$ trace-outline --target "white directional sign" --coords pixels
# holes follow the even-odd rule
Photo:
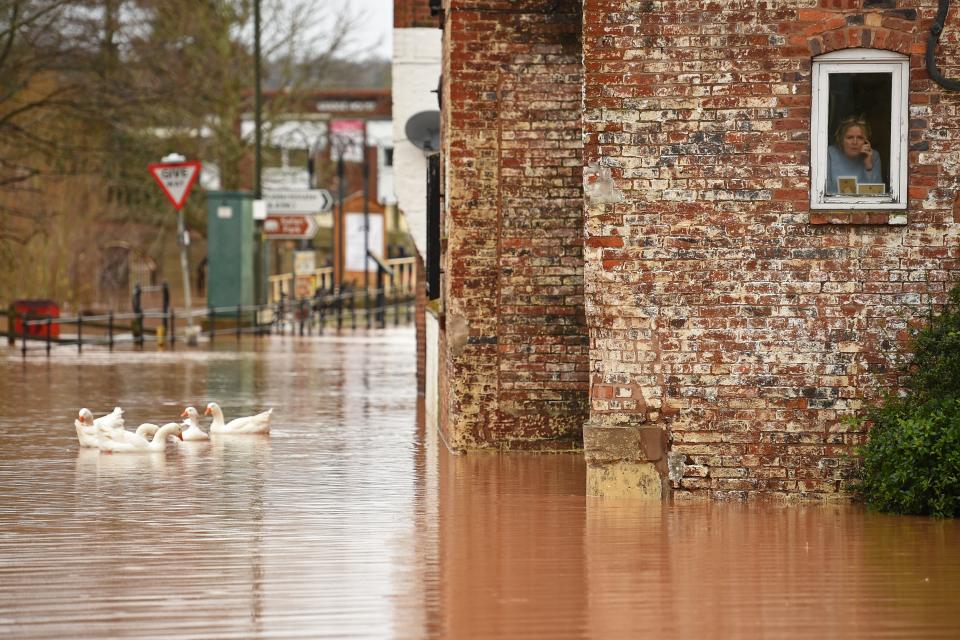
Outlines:
[[[190,162],[154,163],[148,165],[149,171],[177,210],[181,210],[188,195],[200,172],[201,163],[197,161]]]
[[[329,191],[322,189],[311,189],[309,190],[264,190],[264,196],[268,215],[301,214],[315,214],[330,211],[332,204],[332,198]]]

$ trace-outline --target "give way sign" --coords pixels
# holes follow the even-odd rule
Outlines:
[[[188,195],[200,172],[201,164],[198,160],[188,162],[160,163],[152,163],[148,165],[149,171],[177,210],[181,210]]]

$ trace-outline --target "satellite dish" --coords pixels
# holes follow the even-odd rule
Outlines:
[[[439,150],[440,116],[440,111],[422,111],[410,117],[405,126],[405,135],[410,142],[422,150],[429,152]]]

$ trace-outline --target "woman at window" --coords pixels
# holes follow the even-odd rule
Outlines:
[[[879,153],[870,144],[871,130],[869,124],[861,117],[849,117],[842,120],[835,134],[835,145],[828,146],[828,163],[826,187],[826,194],[858,194],[857,185],[866,183],[871,184],[882,184],[882,167]],[[856,183],[842,181],[843,177],[856,179]]]

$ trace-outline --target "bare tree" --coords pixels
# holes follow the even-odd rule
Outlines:
[[[253,109],[252,0],[0,0],[0,257],[36,256],[57,271],[40,276],[35,269],[0,274],[0,301],[16,295],[39,294],[89,301],[94,294],[83,283],[96,280],[98,242],[120,238],[162,262],[172,216],[146,171],[146,164],[173,150],[218,166],[223,189],[250,187],[252,135],[240,125]],[[262,0],[264,65],[280,92],[264,104],[266,129],[289,112],[323,69],[350,45],[357,18],[344,9],[325,14],[309,0]],[[206,224],[200,199],[191,199],[187,213],[196,229]]]

